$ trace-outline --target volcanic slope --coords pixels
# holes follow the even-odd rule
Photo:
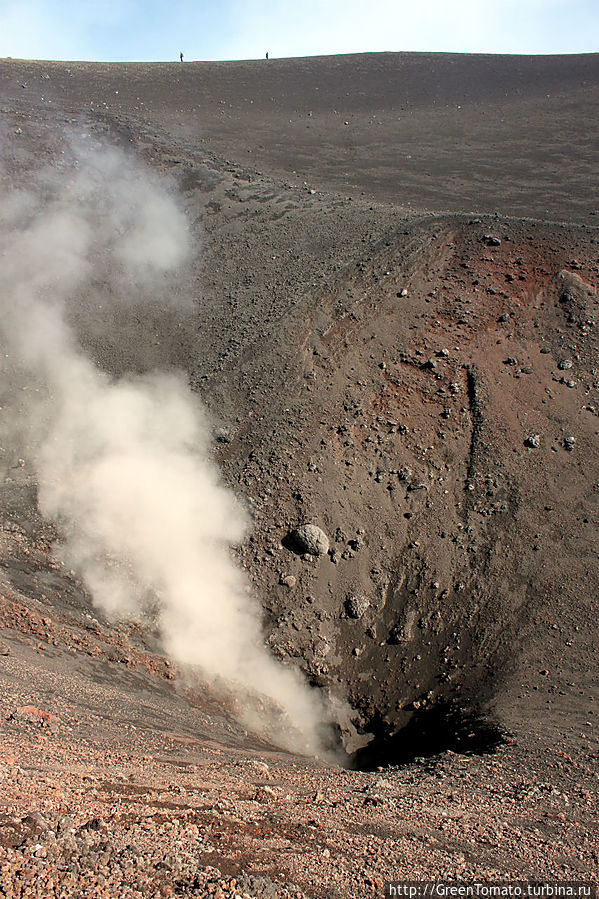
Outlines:
[[[8,879],[24,892],[28,877],[48,896],[48,883],[102,886],[200,895],[218,880],[233,893],[235,876],[248,895],[273,895],[286,884],[310,896],[367,895],[394,877],[589,877],[597,861],[592,803],[596,760],[597,432],[597,142],[592,132],[599,94],[597,57],[489,57],[413,54],[210,64],[119,65],[2,61],[3,185],[26,187],[42,165],[60,170],[72,141],[115,144],[177,185],[196,246],[190,275],[196,309],[181,317],[154,305],[145,317],[83,302],[72,316],[80,341],[103,370],[115,374],[181,367],[213,416],[216,458],[225,479],[252,510],[253,531],[238,553],[264,609],[267,641],[276,655],[296,662],[312,683],[349,699],[370,742],[349,760],[359,769],[347,773],[282,753],[243,730],[209,692],[189,689],[140,623],[110,623],[93,606],[78,578],[52,557],[53,528],[37,512],[35,479],[24,445],[3,443],[2,583],[5,815],[0,823]],[[303,521],[318,524],[331,540],[324,557],[301,556],[289,533]],[[40,838],[66,814],[70,821],[55,842]],[[12,396],[10,367],[5,367],[4,392]]]

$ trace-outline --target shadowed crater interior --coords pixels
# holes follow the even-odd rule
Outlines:
[[[375,734],[370,743],[356,752],[353,757],[353,768],[364,771],[371,771],[381,767],[407,764],[417,758],[430,757],[449,750],[458,753],[468,755],[492,752],[505,741],[506,736],[502,729],[488,717],[474,709],[465,709],[449,702],[439,702],[435,706],[416,710],[408,724],[399,730],[395,730],[381,719],[370,721],[370,729]]]

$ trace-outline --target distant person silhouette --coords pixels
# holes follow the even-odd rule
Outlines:
[[[269,58],[269,54],[267,50],[266,55],[265,57],[267,61]]]
[[[180,52],[180,61],[183,62],[184,58],[183,52]]]

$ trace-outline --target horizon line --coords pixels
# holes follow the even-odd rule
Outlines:
[[[599,50],[551,52],[539,51],[516,51],[510,52],[480,51],[428,50],[377,50],[372,51],[346,52],[284,56],[272,56],[269,51],[268,61],[264,56],[254,57],[211,59],[186,59],[182,62],[178,58],[178,53],[171,59],[139,59],[135,60],[115,59],[70,59],[0,56],[0,62],[50,63],[59,64],[144,65],[169,65],[210,64],[287,62],[295,60],[322,59],[345,57],[396,55],[459,56],[493,57],[556,58],[599,55]]]

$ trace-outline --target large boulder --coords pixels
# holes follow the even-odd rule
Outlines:
[[[320,528],[313,524],[303,524],[291,532],[290,536],[294,546],[302,553],[306,553],[316,556],[326,555],[329,549],[329,540],[325,532]]]

